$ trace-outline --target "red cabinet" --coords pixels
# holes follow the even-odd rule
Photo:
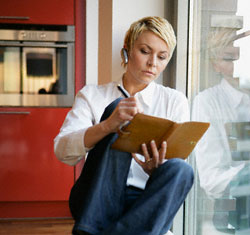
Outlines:
[[[45,213],[43,208],[36,206],[42,202],[44,207],[48,206],[45,202],[64,202],[64,212],[60,210],[53,208],[53,212],[55,216],[71,216],[66,204],[69,196],[69,193],[74,181],[74,168],[60,162],[55,157],[53,151],[53,140],[62,124],[66,114],[69,108],[61,108],[57,109],[51,108],[0,108],[0,119],[1,123],[0,136],[0,217],[19,217],[32,217],[36,216],[41,217],[52,216],[49,210]],[[25,209],[29,204],[34,204],[29,210]]]
[[[5,1],[1,1],[0,6],[0,23],[10,23],[31,24],[68,25],[74,25],[74,0],[44,0],[40,1],[30,0],[9,0]]]
[[[0,107],[0,214],[0,218],[46,217],[69,217],[70,213],[68,205],[68,201],[70,190],[74,182],[76,175],[79,175],[80,165],[76,168],[67,165],[61,162],[55,157],[53,149],[54,139],[58,133],[67,113],[70,108],[56,107],[9,107],[4,105]],[[0,1],[0,23],[23,24],[75,25],[75,54],[74,83],[76,93],[84,84],[85,72],[85,0],[45,0],[41,1],[27,0]]]
[[[60,162],[55,157],[53,151],[53,140],[62,124],[68,109],[40,108],[0,108],[0,115],[1,124],[0,137],[0,154],[1,158],[0,170],[1,174],[0,181],[0,201],[25,201],[68,200],[69,191],[73,183],[74,175],[74,168]]]

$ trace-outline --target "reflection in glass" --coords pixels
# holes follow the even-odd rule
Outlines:
[[[56,47],[58,48],[46,47],[32,47],[22,46],[18,47],[4,46],[0,46],[0,105],[31,106],[57,106],[60,98],[60,105],[68,105],[73,102],[73,95],[72,88],[68,89],[69,84],[73,87],[72,83],[74,74],[70,74],[73,67],[73,62],[71,59],[72,53],[68,54],[72,49]],[[70,99],[66,99],[55,95],[70,95]],[[68,68],[71,69],[69,74]],[[47,97],[43,96],[45,95],[50,95]]]
[[[29,93],[31,94],[40,93],[40,90],[44,89],[46,94],[52,84],[56,82],[57,76],[55,68],[56,63],[55,48],[23,48],[23,72],[22,93]]]
[[[250,39],[249,28],[245,22],[249,14],[250,4],[246,5],[236,4],[244,1],[222,1],[216,4],[212,1],[207,1],[203,1],[202,23],[201,38],[200,72],[199,83],[200,81],[199,94],[193,97],[192,108],[192,119],[199,121],[210,122],[210,128],[195,149],[195,156],[199,179],[200,188],[196,190],[198,201],[197,224],[196,235],[214,234],[250,234],[250,114],[250,68],[249,64],[250,58]],[[249,11],[241,11],[241,16],[238,10],[243,7]],[[244,12],[248,12],[246,16]]]
[[[0,84],[1,84],[0,88],[0,92],[3,93],[17,93],[20,91],[21,77],[20,56],[20,52],[18,48],[5,48],[5,50],[1,49],[0,56]],[[16,65],[16,69],[13,68],[13,65]]]
[[[25,48],[13,47],[4,47],[0,49],[0,79],[1,83],[0,90],[1,93],[11,93],[32,94],[36,94],[41,93],[41,90],[44,90],[44,93],[51,94],[66,94],[67,82],[65,78],[66,74],[66,52],[65,54],[66,49],[44,48],[31,48],[23,47]]]

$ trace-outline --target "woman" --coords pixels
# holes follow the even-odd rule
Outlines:
[[[172,27],[165,19],[158,17],[146,17],[132,24],[125,37],[124,46],[121,52],[124,66],[126,70],[122,78],[119,82],[124,92],[129,98],[119,99],[122,95],[115,82],[99,86],[85,86],[77,95],[73,108],[68,114],[58,136],[55,139],[55,153],[60,160],[73,166],[89,152],[81,175],[71,191],[70,206],[72,214],[76,222],[72,234],[164,234],[170,229],[174,216],[184,200],[192,185],[193,179],[193,169],[181,159],[163,160],[167,149],[167,143],[163,142],[158,150],[153,139],[151,142],[152,155],[150,155],[146,145],[142,144],[143,155],[126,153],[111,149],[111,145],[117,137],[116,131],[140,112],[181,122],[188,120],[189,116],[188,102],[184,95],[172,89],[158,85],[154,81],[166,67],[175,48],[176,40]]]

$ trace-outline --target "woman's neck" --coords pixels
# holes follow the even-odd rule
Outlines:
[[[136,82],[138,81],[131,79],[130,79],[128,75],[125,72],[122,79],[123,83],[123,87],[128,91],[131,96],[133,96],[138,92],[139,92],[144,89],[149,85],[145,83]]]

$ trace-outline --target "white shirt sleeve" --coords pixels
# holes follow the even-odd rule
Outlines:
[[[63,162],[70,165],[74,165],[78,163],[86,154],[88,150],[84,145],[84,136],[87,129],[94,124],[94,119],[91,107],[87,99],[84,94],[82,89],[77,95],[73,106],[69,113],[68,113],[59,133],[54,140],[54,151],[58,159]]]

